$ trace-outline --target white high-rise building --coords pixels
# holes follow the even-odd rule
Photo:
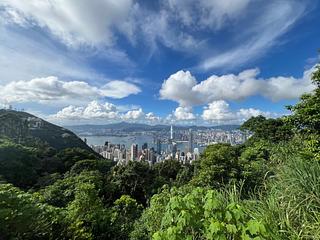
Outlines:
[[[173,126],[171,124],[170,133],[170,140],[173,140]]]
[[[193,151],[193,136],[192,129],[189,129],[189,133],[188,146],[188,152],[192,153]]]

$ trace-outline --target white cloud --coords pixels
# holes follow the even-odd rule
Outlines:
[[[139,123],[156,124],[187,124],[208,125],[215,124],[213,125],[228,124],[239,124],[253,116],[262,115],[268,117],[277,117],[281,115],[263,111],[253,108],[241,109],[232,111],[226,101],[220,100],[218,101],[214,101],[208,104],[203,110],[202,115],[196,115],[192,113],[192,108],[179,107],[166,117],[162,117],[156,116],[153,112],[145,113],[142,108],[123,111],[121,106],[117,106],[108,102],[91,101],[86,105],[79,106],[71,105],[65,107],[56,113],[45,117],[47,120],[55,122],[59,124],[63,123],[66,124],[77,124],[81,123],[102,124],[123,121]]]
[[[133,0],[119,0],[115,1],[109,0],[92,0],[90,3],[85,0],[55,0],[51,1],[31,0],[27,1],[19,0],[5,0],[0,4],[5,7],[7,20],[18,24],[27,25],[37,25],[50,31],[55,36],[68,45],[77,47],[83,45],[95,46],[100,45],[105,45],[109,46],[113,44],[115,38],[113,30],[126,21],[130,10],[133,4]]]
[[[102,87],[101,91],[103,95],[114,98],[123,98],[128,96],[132,94],[137,94],[141,92],[141,89],[135,85],[124,81],[115,80],[108,83]]]
[[[135,109],[124,111],[122,106],[117,106],[111,103],[107,102],[101,103],[97,101],[92,101],[86,105],[82,106],[78,106],[70,105],[62,109],[55,114],[50,115],[47,119],[56,122],[63,122],[68,121],[70,124],[73,121],[77,121],[98,122],[100,123],[104,121],[111,122],[123,121],[136,122],[157,123],[161,122],[162,119],[151,112],[145,114],[142,108]]]
[[[145,114],[141,108],[140,108],[136,110],[133,110],[129,111],[122,116],[123,119],[126,120],[137,120],[141,119],[145,117]]]
[[[152,112],[150,112],[146,114],[145,117],[146,120],[152,122],[158,122],[162,119],[161,118],[157,116]]]
[[[238,124],[243,122],[251,117],[261,115],[268,117],[276,116],[276,114],[273,114],[269,112],[264,112],[258,109],[251,108],[245,109],[240,109],[237,111],[232,111],[229,106],[228,102],[221,100],[217,100],[219,101],[214,101],[208,104],[209,105],[204,108],[204,110],[202,114],[202,119],[209,122],[219,124],[233,123],[237,123]]]
[[[281,37],[301,18],[308,8],[308,1],[288,0],[280,1],[274,0],[264,3],[251,0],[169,0],[159,1],[155,9],[142,1],[126,0],[93,0],[89,2],[85,0],[54,0],[50,1],[32,0],[27,1],[21,0],[3,0],[0,4],[0,19],[8,25],[14,24],[26,28],[31,29],[35,26],[40,28],[65,44],[82,50],[87,48],[107,51],[106,56],[111,56],[110,60],[120,63],[125,62],[132,64],[125,52],[120,49],[121,44],[118,40],[125,36],[131,42],[134,47],[138,44],[149,47],[151,57],[159,47],[164,46],[182,52],[198,56],[202,61],[198,67],[204,71],[215,68],[231,68],[252,60],[260,56],[272,46],[276,45]],[[221,30],[227,30],[230,36],[223,47],[219,46]]]
[[[7,103],[22,102],[27,102],[52,103],[57,104],[57,101],[61,101],[62,103],[66,103],[84,101],[105,97],[116,98],[122,98],[132,94],[136,94],[141,91],[136,85],[122,81],[111,81],[100,88],[94,86],[82,81],[64,81],[52,76],[44,78],[37,78],[27,81],[14,81],[0,87],[1,94],[0,101]],[[118,85],[118,89],[114,88]]]
[[[192,113],[192,109],[188,107],[180,107],[176,108],[174,112],[173,113],[173,114],[177,120],[192,120],[196,119],[195,115]]]
[[[167,79],[164,81],[160,90],[160,98],[163,99],[172,100],[177,102],[181,105],[183,106],[187,106],[196,104],[200,104],[202,102],[198,98],[197,94],[194,93],[193,88],[193,87],[197,85],[197,81],[196,81],[195,77],[193,77],[189,71],[183,71],[181,70],[172,75]]]
[[[295,99],[301,96],[303,93],[312,91],[315,87],[311,81],[311,74],[314,68],[305,71],[302,78],[286,77],[281,76],[264,79],[258,78],[259,70],[257,69],[251,69],[240,72],[238,75],[233,74],[221,75],[222,76],[213,75],[206,79],[198,83],[195,78],[189,71],[179,71],[176,73],[171,75],[168,79],[164,81],[160,90],[160,98],[178,102],[182,106],[191,106],[205,104],[218,100],[239,100],[256,95],[261,95],[274,101],[277,101],[285,99]]]
[[[105,104],[101,104],[96,101],[91,101],[87,106],[83,107],[79,107],[70,105],[71,106],[66,107],[59,111],[54,115],[50,115],[49,119],[68,120],[76,120],[85,119],[89,120],[98,119],[104,119],[115,120],[119,119],[119,114],[115,105],[112,104],[107,102]]]
[[[294,99],[301,96],[303,93],[310,92],[316,87],[313,85],[311,80],[311,76],[315,69],[315,65],[313,67],[305,71],[304,72],[302,78],[286,77],[280,76],[267,79],[267,83],[265,87],[265,91],[263,93],[264,96],[275,101],[283,99]]]
[[[203,119],[208,121],[228,121],[235,120],[236,118],[236,116],[230,111],[228,103],[222,100],[218,100],[220,101],[215,101],[209,104],[208,107],[205,107],[202,116]]]

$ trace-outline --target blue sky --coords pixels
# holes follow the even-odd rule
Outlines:
[[[270,117],[277,117],[288,113],[283,106],[295,103],[301,95],[314,89],[310,79],[314,67],[319,60],[318,50],[320,46],[320,14],[318,1],[304,0],[276,0],[264,1],[242,0],[165,0],[161,1],[107,0],[59,0],[45,1],[1,0],[0,6],[0,107],[12,106],[25,109],[58,124],[105,123],[121,121],[144,122],[148,123],[205,124],[212,125],[234,123],[240,123],[249,118],[260,114]]]

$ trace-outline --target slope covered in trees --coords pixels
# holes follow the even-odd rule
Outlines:
[[[21,143],[25,145],[30,145],[35,144],[37,147],[40,144],[48,146],[53,148],[57,150],[61,150],[67,148],[74,148],[78,147],[93,153],[93,151],[79,138],[72,132],[64,128],[55,125],[48,122],[29,113],[11,110],[0,109],[0,137],[6,137],[17,143]]]
[[[304,95],[296,105],[288,107],[293,113],[289,116],[278,119],[267,119],[260,116],[250,119],[241,126],[244,131],[250,131],[254,134],[245,144],[238,146],[218,144],[207,147],[199,160],[189,165],[183,165],[176,161],[167,161],[150,166],[143,162],[131,162],[127,165],[113,166],[109,161],[98,158],[82,149],[73,149],[40,151],[41,147],[25,145],[9,138],[0,142],[0,161],[2,174],[0,188],[0,239],[156,239],[320,239],[320,132],[319,128],[320,110],[320,67],[313,76],[313,81],[317,87],[312,93]]]

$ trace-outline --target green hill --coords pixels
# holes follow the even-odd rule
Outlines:
[[[76,148],[76,147],[87,150],[92,152],[91,148],[87,146],[84,142],[71,131],[66,129],[50,123],[29,113],[11,110],[6,110],[2,109],[0,112],[0,136],[8,138],[17,143],[20,143],[25,145],[29,145],[36,142],[47,145],[58,150],[62,150],[68,148]]]

